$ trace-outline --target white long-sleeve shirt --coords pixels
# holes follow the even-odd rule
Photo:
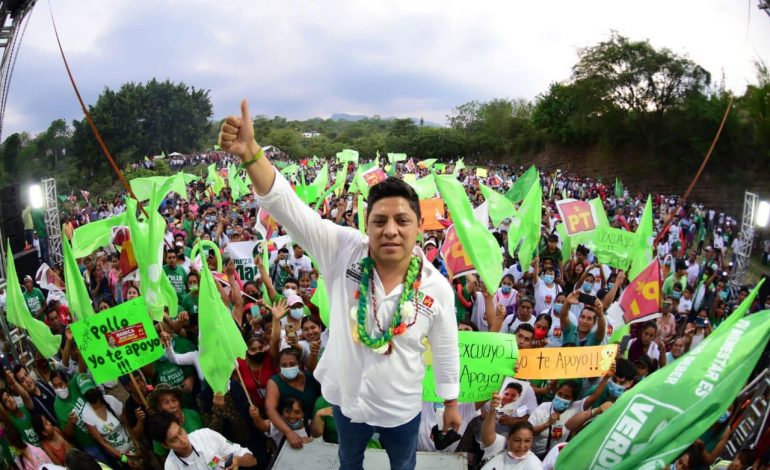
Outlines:
[[[354,341],[352,333],[355,323],[351,310],[359,304],[353,295],[358,289],[361,276],[360,261],[369,254],[369,240],[356,229],[338,226],[329,220],[324,220],[298,198],[284,177],[276,171],[276,179],[268,194],[257,198],[257,203],[285,228],[289,236],[313,256],[326,283],[330,298],[329,341],[313,376],[321,383],[323,396],[331,403],[340,407],[343,414],[355,422],[362,422],[375,426],[394,427],[408,422],[420,413],[422,400],[422,381],[426,370],[422,354],[426,348],[423,341],[426,336],[431,346],[436,393],[445,399],[453,399],[459,395],[459,352],[453,291],[449,283],[426,259],[422,251],[415,247],[414,254],[423,258],[422,276],[415,323],[402,335],[395,337],[392,355],[381,355]],[[374,289],[378,307],[376,313],[382,325],[389,325],[404,287],[402,283],[387,295],[375,270]],[[370,305],[367,317],[367,331],[373,335],[377,331]]]

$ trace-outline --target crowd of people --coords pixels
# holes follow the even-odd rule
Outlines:
[[[0,389],[0,468],[107,468],[269,468],[283,446],[300,450],[314,439],[338,443],[338,429],[352,425],[326,398],[314,373],[329,343],[329,331],[312,299],[320,277],[314,254],[292,240],[271,252],[266,264],[259,252],[253,252],[257,275],[245,280],[231,259],[216,275],[221,293],[248,347],[246,357],[239,360],[227,394],[213,394],[198,364],[198,304],[201,277],[191,253],[195,240],[211,240],[226,254],[229,244],[258,239],[259,198],[252,193],[234,200],[229,186],[216,195],[202,179],[188,185],[186,194],[169,193],[158,209],[167,221],[162,268],[178,295],[179,312],[157,325],[166,352],[159,360],[115,381],[96,386],[69,328],[74,317],[60,297],[47,299],[31,277],[24,279],[24,297],[33,315],[63,337],[59,354],[49,361],[38,356],[31,365],[8,364]],[[467,452],[470,468],[552,469],[561,449],[620,397],[657,370],[668,367],[706,338],[746,297],[751,286],[731,290],[732,256],[739,231],[735,219],[673,196],[653,195],[656,247],[663,279],[659,318],[635,325],[610,371],[604,377],[532,381],[507,378],[489,401],[458,404],[462,425],[448,433],[442,427],[443,406],[425,401],[414,428],[419,452]],[[544,194],[540,244],[530,266],[507,254],[511,219],[490,228],[504,253],[504,275],[499,286],[487,286],[473,273],[446,280],[454,295],[456,327],[461,331],[497,332],[514,335],[519,349],[606,345],[612,335],[604,313],[630,283],[626,273],[601,263],[590,249],[581,245],[564,257],[557,228],[560,221],[555,202],[562,198],[601,199],[613,227],[634,231],[639,225],[647,194],[616,194],[612,185],[559,171],[541,172],[538,182]],[[758,452],[742,450],[729,463],[720,460],[743,404],[737,402],[671,465],[678,470],[714,468],[768,468],[770,441],[766,427]],[[77,260],[97,313],[139,296],[138,280],[123,271],[115,245]],[[480,178],[471,167],[457,173],[474,207],[485,202],[478,183],[492,184],[504,193],[525,170],[504,165],[485,165],[489,176]],[[107,202],[95,197],[86,205],[71,205],[61,220],[68,240],[79,226],[125,212],[123,196]],[[348,184],[336,195],[333,191],[316,212],[328,223],[357,229],[367,223],[359,218],[357,198],[347,192]],[[446,231],[430,230],[417,242],[429,263],[447,275],[440,251]],[[222,151],[207,154],[173,157],[174,170],[201,163],[223,166],[237,160]],[[309,161],[302,175],[310,183],[325,161]],[[366,436],[367,447],[380,448],[388,438],[387,432]],[[750,312],[770,309],[770,298],[757,298]],[[342,164],[329,160],[329,187]],[[393,171],[398,177],[411,171],[400,161]],[[204,261],[215,271],[217,262],[211,251]],[[269,237],[288,235],[280,224]],[[424,177],[428,169],[411,170]]]

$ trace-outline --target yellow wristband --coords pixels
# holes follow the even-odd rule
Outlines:
[[[245,162],[240,165],[241,169],[246,169],[253,164],[265,156],[265,154],[264,149],[260,147],[260,151],[254,156],[255,157],[247,162]]]

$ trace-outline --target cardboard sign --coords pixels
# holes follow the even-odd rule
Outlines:
[[[100,384],[116,379],[155,361],[163,355],[164,349],[151,320],[143,297],[138,297],[98,314],[86,320],[81,320],[70,325],[74,339],[87,366],[93,376],[95,383]]]
[[[598,377],[603,376],[610,368],[614,362],[617,352],[617,345],[599,345],[601,346],[544,348],[528,349],[519,351],[518,371],[515,376],[517,379],[540,380]]]
[[[421,230],[426,231],[439,230],[443,230],[444,226],[439,221],[439,217],[443,219],[445,217],[444,202],[442,198],[431,198],[433,199],[420,200],[420,208],[423,219]]]
[[[584,232],[589,232],[596,229],[596,224],[593,212],[590,204],[586,201],[569,199],[556,201],[557,208],[564,224],[568,235],[573,235]]]
[[[475,171],[477,178],[486,178],[488,175],[488,170],[485,168],[483,168],[477,167]]]
[[[457,235],[454,224],[447,230],[444,242],[440,250],[450,279],[453,279],[459,276],[476,271],[468,254],[462,245]]]
[[[519,353],[516,342],[515,336],[503,333],[473,332],[460,331],[458,335],[460,362],[460,394],[458,398],[459,402],[474,402],[487,400],[500,389],[504,379],[513,375],[514,367]],[[429,346],[423,356],[426,366],[426,370],[423,382],[423,401],[440,402],[445,398],[436,396],[431,352]]]
[[[594,234],[595,254],[599,260],[603,263],[618,269],[627,270],[630,265],[630,258],[636,246],[637,238],[635,233],[610,227],[602,226],[597,228]]]

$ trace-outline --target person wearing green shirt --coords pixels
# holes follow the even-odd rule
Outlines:
[[[193,409],[197,408],[193,392],[196,372],[193,366],[179,366],[169,361],[165,354],[152,364],[153,385],[157,388],[161,384],[165,384],[172,387],[179,387],[185,392],[182,401],[183,407]],[[174,336],[171,341],[172,343],[172,348],[176,354],[182,354],[194,351],[196,350],[195,345],[189,340],[180,336]]]
[[[54,411],[66,438],[73,440],[75,444],[93,457],[104,462],[108,462],[109,458],[88,432],[82,418],[82,412],[87,402],[83,397],[75,381],[69,381],[62,371],[56,370],[51,375],[51,383],[57,396],[54,403]]]
[[[184,295],[187,281],[187,275],[185,271],[181,266],[177,265],[177,255],[173,250],[169,250],[166,254],[166,265],[163,266],[163,269],[175,291],[179,299]]]
[[[40,259],[47,264],[51,265],[49,254],[48,236],[46,223],[44,214],[41,208],[37,208],[31,210],[31,215],[33,222],[34,230],[37,234],[39,240],[40,250]]]
[[[674,283],[679,283],[682,287],[681,292],[687,287],[687,266],[683,260],[677,260],[675,266],[675,272],[669,275],[664,282],[662,288],[663,297],[672,296]]]
[[[150,409],[158,413],[165,412],[172,414],[178,419],[181,426],[188,434],[204,427],[200,414],[194,410],[183,408],[181,404],[184,398],[184,393],[180,388],[170,386],[163,383],[158,385],[148,397],[148,402]],[[168,454],[168,450],[159,442],[153,441],[154,452],[160,456],[164,456]]]
[[[584,306],[580,314],[576,326],[570,319],[569,312],[572,305],[578,304],[579,291],[574,291],[566,297],[565,303],[561,310],[561,326],[563,334],[562,339],[562,344],[565,345],[571,344],[577,346],[591,346],[600,345],[604,338],[606,331],[606,320],[604,316],[604,310],[602,301],[597,298],[592,306]],[[595,325],[598,327],[593,331]]]
[[[7,390],[3,390],[0,394],[0,403],[2,403],[2,407],[0,407],[0,419],[10,424],[20,433],[23,440],[27,443],[40,448],[40,438],[33,428],[31,417],[29,410],[34,408],[34,404],[26,392],[21,394],[22,400],[26,404],[19,404],[14,396],[10,394]]]
[[[31,206],[27,205],[22,212],[22,220],[24,229],[25,239],[28,245],[32,247],[33,241],[34,223],[32,219],[31,210]]]
[[[46,305],[45,297],[40,289],[34,286],[33,280],[31,276],[27,275],[24,278],[24,283],[25,289],[23,293],[23,296],[31,314],[37,319],[43,321],[45,320],[44,316],[44,312]]]

